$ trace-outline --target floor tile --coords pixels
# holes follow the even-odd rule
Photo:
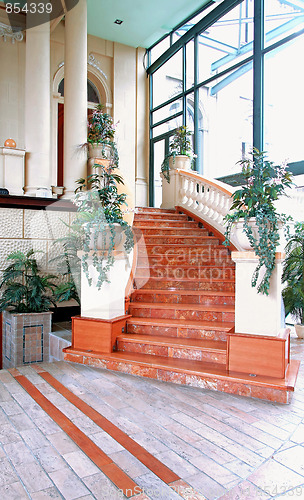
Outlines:
[[[0,486],[0,496],[1,500],[27,500],[30,498],[27,494],[22,485],[19,481],[13,483]]]
[[[275,460],[281,464],[291,469],[304,476],[304,447],[300,446],[295,446],[295,447],[282,451],[280,451],[274,455]],[[304,483],[304,478],[303,481]]]
[[[81,478],[98,473],[99,469],[81,450],[76,451],[64,454],[63,457],[76,474]]]
[[[78,479],[77,475],[68,469],[65,468],[60,470],[50,473],[50,477],[60,492],[66,500],[72,500],[80,498],[85,495],[90,493],[83,483]]]
[[[248,477],[248,480],[273,497],[280,493],[283,493],[303,483],[303,477],[284,466],[274,460],[270,460],[264,464]]]

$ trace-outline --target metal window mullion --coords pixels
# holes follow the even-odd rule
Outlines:
[[[264,87],[263,83],[264,73],[264,56],[263,52],[264,48],[264,0],[255,0],[254,5],[254,35],[253,58],[253,147],[261,151],[263,150],[264,136],[263,129],[264,131]]]
[[[153,141],[152,118],[153,95],[153,76],[152,73],[149,77],[149,103],[150,107],[149,118],[149,141],[150,145],[149,150],[149,206],[154,206],[154,146]]]
[[[172,120],[173,119],[177,118],[182,115],[183,115],[183,111],[179,111],[181,112],[178,112],[157,122],[152,124],[151,127],[153,130],[156,127],[161,125]]]
[[[243,1],[244,0],[226,0],[220,4],[216,7],[208,14],[189,30],[178,40],[157,59],[147,70],[148,73],[153,73],[169,60],[182,47],[196,35],[204,31],[214,24],[218,20]]]
[[[200,151],[199,148],[199,90],[198,86],[199,76],[199,39],[197,34],[194,38],[194,154],[198,157],[195,161],[195,169],[198,170],[198,166],[200,166],[201,162],[199,156]],[[204,173],[200,171],[201,174]]]

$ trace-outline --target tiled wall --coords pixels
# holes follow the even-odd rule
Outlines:
[[[20,250],[25,252],[32,248],[42,251],[36,254],[36,259],[44,271],[55,273],[56,269],[56,265],[50,261],[60,252],[60,244],[54,245],[54,241],[68,234],[68,226],[74,213],[60,211],[48,210],[37,210],[6,208],[0,208],[0,271],[2,271],[8,266],[7,257],[13,251]]]

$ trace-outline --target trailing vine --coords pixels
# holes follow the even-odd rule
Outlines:
[[[291,218],[276,212],[274,202],[281,196],[285,194],[285,189],[292,186],[292,174],[287,169],[286,163],[276,166],[265,158],[265,153],[254,149],[251,153],[251,158],[239,161],[242,166],[242,172],[244,179],[244,186],[232,195],[233,202],[230,209],[232,213],[228,213],[225,218],[227,225],[225,233],[225,246],[229,246],[231,231],[236,221],[243,220],[243,229],[254,251],[260,260],[253,274],[251,283],[253,287],[257,287],[257,292],[269,295],[270,278],[275,267],[275,261],[276,249],[280,241],[279,229],[280,221],[288,234],[289,229],[287,224]],[[255,216],[258,236],[254,235],[248,220]],[[265,267],[265,272],[259,284],[258,280],[261,269]]]

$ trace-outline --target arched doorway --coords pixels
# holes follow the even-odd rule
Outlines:
[[[58,102],[58,107],[57,140],[57,186],[63,186],[64,172],[64,102]],[[101,103],[101,100],[99,92],[93,82],[88,79],[87,82],[87,90],[88,112],[88,119],[92,112],[96,107],[96,105]],[[63,99],[64,97],[64,77],[59,84],[58,91]]]
[[[51,174],[53,186],[63,186],[64,158],[64,71],[64,63],[61,63],[59,68],[54,75],[53,82],[52,120],[52,172]],[[87,107],[89,116],[99,103],[104,104],[107,112],[111,114],[112,102],[112,94],[110,90],[106,76],[97,65],[95,58],[93,62],[88,61],[88,77],[87,81],[88,97]]]

